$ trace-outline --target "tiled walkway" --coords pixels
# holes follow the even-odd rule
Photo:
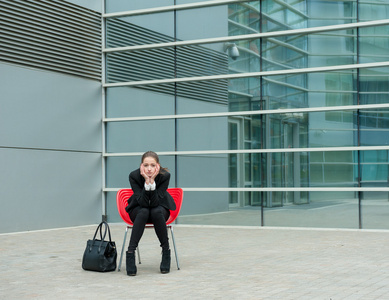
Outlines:
[[[365,299],[389,299],[389,231],[329,230],[240,227],[192,226],[179,225],[174,228],[181,269],[177,270],[173,255],[171,273],[162,275],[159,271],[160,251],[157,239],[152,229],[146,231],[140,245],[142,260],[136,277],[126,276],[124,259],[121,272],[100,273],[84,271],[81,267],[81,259],[87,240],[93,236],[96,225],[72,228],[0,235],[0,264],[2,268],[0,275],[0,299],[269,299],[319,299],[328,300]],[[120,252],[125,226],[121,224],[111,224],[112,235]]]

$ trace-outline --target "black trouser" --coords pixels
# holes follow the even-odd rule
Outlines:
[[[135,251],[142,236],[145,228],[146,223],[153,223],[156,234],[160,242],[160,245],[164,251],[169,249],[169,244],[166,223],[170,215],[170,211],[164,207],[160,206],[155,207],[151,208],[143,208],[139,206],[133,209],[129,214],[130,217],[133,222],[133,225],[128,251],[131,252]]]

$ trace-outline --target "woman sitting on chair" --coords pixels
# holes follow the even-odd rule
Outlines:
[[[162,248],[162,260],[160,266],[161,273],[169,273],[171,258],[166,223],[170,215],[170,210],[176,210],[175,202],[167,190],[170,178],[170,174],[166,168],[162,168],[159,163],[159,157],[155,152],[149,151],[142,155],[140,167],[129,174],[129,179],[131,187],[134,193],[128,200],[128,205],[126,209],[133,223],[132,231],[128,249],[126,253],[126,265],[127,275],[131,276],[135,276],[137,271],[135,260],[135,251],[142,236],[147,223],[152,223]]]

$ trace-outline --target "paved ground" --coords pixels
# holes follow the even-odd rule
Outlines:
[[[300,299],[346,300],[351,299],[389,299],[389,231],[330,230],[239,227],[209,227],[179,225],[175,227],[175,234],[181,266],[181,270],[177,270],[173,259],[171,273],[164,275],[159,273],[160,251],[153,229],[146,231],[141,243],[142,264],[138,266],[138,274],[134,278],[126,275],[124,261],[121,272],[100,273],[84,271],[81,267],[81,259],[87,240],[93,236],[96,225],[72,228],[0,235],[0,264],[2,268],[0,275],[0,299]],[[125,226],[121,224],[111,224],[112,236],[120,250]]]

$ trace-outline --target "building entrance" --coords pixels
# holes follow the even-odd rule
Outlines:
[[[243,154],[229,154],[229,187],[251,187],[260,186],[260,154],[247,153]],[[228,122],[229,130],[229,150],[252,149],[256,149],[260,147],[258,137],[260,130],[260,122],[254,118],[244,117],[239,118],[231,117]],[[257,206],[261,204],[260,196],[258,192],[229,192],[229,203],[230,207]]]

